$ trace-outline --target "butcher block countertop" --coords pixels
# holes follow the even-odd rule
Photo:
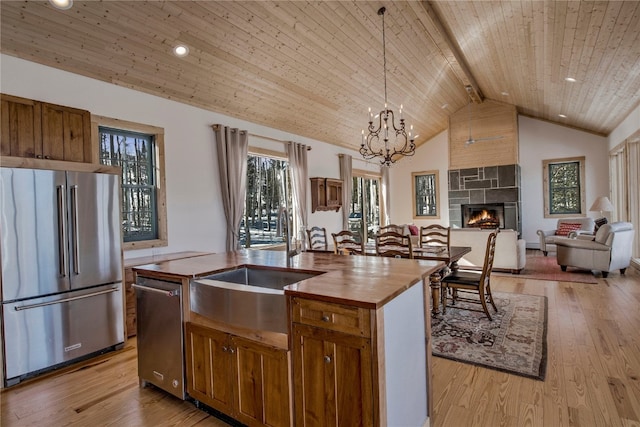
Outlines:
[[[293,257],[291,265],[287,267],[285,251],[240,250],[242,251],[206,255],[183,259],[167,261],[134,267],[137,274],[148,277],[178,280],[196,278],[246,265],[261,266],[279,269],[290,269],[325,273],[285,287],[285,295],[307,297],[323,301],[352,305],[370,309],[380,308],[417,282],[427,278],[432,273],[442,268],[444,264],[439,261],[414,260],[367,256],[348,256],[329,253],[304,252]]]

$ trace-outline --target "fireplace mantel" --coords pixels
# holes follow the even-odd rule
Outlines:
[[[462,205],[504,203],[504,228],[517,230],[520,235],[522,231],[520,208],[521,203],[520,194],[520,165],[514,164],[512,165],[469,168],[452,170],[448,171],[449,218],[451,227],[463,227],[463,220]]]

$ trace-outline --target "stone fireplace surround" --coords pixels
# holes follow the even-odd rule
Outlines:
[[[520,236],[522,229],[520,187],[521,179],[520,165],[515,164],[511,165],[494,166],[448,170],[449,221],[452,227],[462,227],[462,205],[477,204],[504,203],[504,228],[516,230]]]

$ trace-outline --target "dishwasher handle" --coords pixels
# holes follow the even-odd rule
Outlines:
[[[135,289],[138,289],[142,291],[149,291],[163,294],[168,297],[172,297],[181,295],[180,294],[180,289],[169,290],[165,290],[157,288],[146,286],[135,284],[130,285]]]

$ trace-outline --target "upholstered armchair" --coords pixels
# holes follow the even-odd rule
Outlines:
[[[584,236],[578,236],[573,239],[560,240],[556,242],[557,248],[557,262],[565,272],[568,266],[600,271],[605,279],[609,272],[620,269],[621,275],[625,273],[626,268],[629,267],[632,253],[632,244],[634,237],[633,225],[628,222],[615,222],[617,223],[606,224],[599,228],[594,237]]]
[[[582,217],[580,218],[566,218],[558,219],[556,228],[552,230],[537,230],[539,241],[540,250],[542,251],[545,257],[548,253],[558,241],[568,240],[570,233],[578,234],[585,233],[594,233],[595,223],[593,219],[589,217]]]

